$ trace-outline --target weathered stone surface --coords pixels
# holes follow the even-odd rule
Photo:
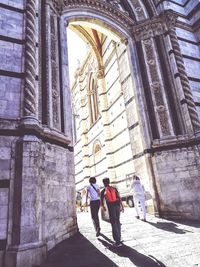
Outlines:
[[[199,107],[200,91],[198,70],[200,53],[198,49],[199,31],[195,26],[200,14],[196,9],[198,1],[175,1],[170,3],[157,0],[151,3],[155,8],[148,14],[149,6],[145,10],[145,2],[133,0],[129,3],[137,22],[132,19],[130,10],[126,11],[123,4],[118,1],[63,1],[64,12],[61,18],[56,1],[46,1],[46,7],[43,1],[0,0],[0,153],[0,235],[2,250],[6,248],[5,254],[0,253],[0,265],[7,267],[27,267],[40,264],[47,251],[66,238],[77,232],[75,206],[74,155],[72,149],[72,128],[71,102],[69,84],[66,36],[66,21],[80,15],[84,17],[93,16],[94,20],[102,20],[102,26],[108,27],[107,30],[115,29],[119,41],[123,39],[123,43],[116,47],[106,39],[103,45],[103,59],[99,56],[97,65],[93,55],[91,63],[96,74],[100,62],[105,63],[104,72],[100,69],[98,86],[102,86],[104,76],[108,91],[104,90],[102,96],[103,109],[109,109],[109,116],[104,112],[104,128],[102,123],[94,125],[90,133],[86,109],[81,114],[82,126],[85,131],[77,144],[81,152],[76,160],[78,176],[88,182],[89,175],[96,170],[102,175],[107,175],[108,171],[100,172],[105,165],[109,166],[109,176],[115,177],[114,165],[121,180],[125,177],[119,165],[124,164],[124,169],[131,169],[143,177],[145,186],[150,189],[155,201],[160,202],[161,215],[168,217],[183,217],[199,219],[199,168],[200,160],[198,142],[198,135],[194,136],[192,131],[186,131],[183,125],[177,138],[173,136],[170,126],[167,130],[168,125],[174,126],[171,98],[173,97],[179,122],[184,125],[184,112],[192,105],[195,114],[195,107],[191,92],[194,96],[195,104]],[[158,41],[162,32],[168,33],[162,24],[165,15],[157,15],[155,10],[160,13],[170,7],[180,14],[174,37],[175,47],[167,35],[164,43]],[[94,147],[86,148],[87,141],[93,144],[95,136],[99,136],[99,143],[107,142],[108,148],[102,157],[97,156],[96,167],[92,161],[92,172],[88,168],[94,151]],[[83,90],[88,84],[84,76],[77,112],[87,104],[87,95]],[[156,143],[151,132],[159,124],[166,128],[165,135],[166,139],[158,137]],[[153,127],[150,119],[152,115],[146,106],[153,105],[151,111],[159,103]],[[185,99],[184,83],[188,78],[190,83],[187,87],[187,99]],[[145,58],[140,38],[145,39],[146,54]],[[175,26],[173,16],[169,17],[169,27]],[[154,78],[158,78],[160,86],[155,86]],[[152,47],[148,47],[148,38],[152,39]],[[132,29],[143,30],[141,35]],[[181,52],[176,56],[178,44]],[[164,116],[164,111],[168,112],[168,117]],[[71,6],[75,7],[71,14]],[[112,127],[112,135],[108,129]],[[166,49],[163,55],[161,49]],[[163,80],[166,74],[168,80]],[[150,99],[153,94],[156,99]],[[191,123],[188,118],[187,126]],[[160,22],[154,23],[154,19]],[[107,156],[108,164],[105,160]]]
[[[23,37],[24,28],[23,21],[23,14],[7,9],[5,10],[4,8],[0,7],[0,34],[4,36],[8,36],[9,37],[19,39],[21,40]]]
[[[0,76],[0,84],[1,88],[0,93],[0,116],[3,118],[9,118],[7,119],[18,118],[20,115],[20,106],[21,90],[21,86],[22,84],[21,79],[12,78],[8,77]],[[10,64],[13,64],[13,61],[11,60]],[[1,50],[0,48],[0,52],[1,54]]]
[[[184,217],[184,214],[187,214],[187,217],[191,219],[199,219],[199,201],[200,201],[198,192],[200,188],[200,186],[197,176],[198,178],[200,174],[199,163],[199,154],[196,154],[194,150],[190,148],[186,149],[178,149],[166,152],[156,153],[154,159],[153,159],[155,167],[157,179],[157,185],[159,194],[159,198],[161,203],[161,213],[167,216],[168,211],[174,212],[174,215],[177,211],[179,218]],[[176,181],[176,186],[174,182],[174,181]]]

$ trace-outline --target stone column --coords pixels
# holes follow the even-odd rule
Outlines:
[[[112,153],[113,152],[112,145],[111,134],[109,122],[110,122],[108,111],[108,103],[106,90],[106,86],[104,76],[104,69],[103,67],[99,69],[98,68],[97,73],[98,90],[100,101],[100,110],[102,118],[103,123],[104,135],[105,149],[106,153],[107,169],[107,175],[111,180],[113,182],[116,176],[115,169],[115,164],[114,159]]]
[[[59,51],[58,41],[59,37],[58,30],[58,11],[54,7],[52,1],[47,1],[45,8],[46,8],[46,33],[47,38],[46,40],[47,48],[46,46],[47,76],[47,114],[47,123],[49,127],[56,130],[61,131],[61,106],[60,108],[61,103],[60,98],[61,98],[60,89],[60,80],[59,71],[62,71],[58,68],[60,67],[59,62],[59,54],[58,49]]]
[[[148,81],[151,91],[151,99],[153,108],[155,113],[156,121],[159,133],[159,138],[173,137],[175,135],[172,123],[173,114],[171,114],[168,101],[170,101],[167,97],[166,90],[163,78],[164,73],[162,71],[160,62],[155,41],[155,37],[160,35],[164,35],[168,30],[168,26],[165,19],[163,18],[163,14],[150,20],[142,22],[137,25],[133,27],[133,32],[135,41],[141,43],[144,60],[146,64],[146,69]]]
[[[89,131],[88,122],[86,108],[88,107],[86,103],[87,103],[86,99],[87,95],[85,90],[82,88],[81,73],[82,72],[77,72],[77,80],[80,94],[81,98],[81,109],[79,114],[80,114],[81,123],[80,124],[81,133],[82,151],[83,170],[83,175],[84,179],[86,179],[90,178],[90,160],[89,156],[88,137],[88,129]]]
[[[72,139],[72,116],[71,99],[71,95],[69,87],[70,87],[69,82],[69,72],[68,55],[67,36],[66,31],[68,22],[63,18],[61,18],[60,23],[60,41],[61,57],[60,55],[61,65],[62,69],[60,70],[62,73],[62,90],[63,110],[60,112],[63,112],[64,126],[64,133],[68,136],[71,141]]]
[[[176,81],[177,87],[179,93],[180,101],[182,107],[186,131],[188,133],[199,130],[200,128],[200,123],[197,112],[189,82],[184,64],[183,56],[182,56],[180,48],[178,39],[176,33],[176,25],[177,15],[171,11],[167,11],[161,16],[163,16],[166,23],[166,25],[168,29],[165,39],[171,54],[176,67],[175,72],[177,73],[174,73]]]
[[[174,133],[171,121],[165,90],[163,82],[162,75],[160,69],[161,69],[155,46],[154,39],[152,38],[148,38],[144,40],[142,40],[142,44],[144,55],[145,60],[147,64],[146,66],[147,70],[148,79],[150,84],[152,100],[154,108],[157,124],[159,132],[161,138],[169,136],[174,136]]]
[[[36,81],[35,83],[36,75],[36,1],[34,0],[27,0],[26,9],[26,33],[25,56],[25,71],[24,92],[23,115],[21,122],[23,124],[33,125],[38,124],[36,105],[38,100],[36,97]]]

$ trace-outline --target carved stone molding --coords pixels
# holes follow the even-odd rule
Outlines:
[[[23,111],[25,117],[36,117],[36,93],[35,89],[36,87],[35,83],[36,71],[36,1],[32,0],[27,0],[26,9],[26,34],[25,55],[25,72],[24,93],[24,113]]]
[[[177,37],[175,28],[171,28],[171,30],[169,32],[171,43],[173,49],[178,71],[180,75],[180,79],[184,94],[185,98],[182,102],[187,104],[188,109],[191,122],[194,132],[200,129],[200,122],[198,116],[192,93],[187,75],[184,63],[183,56],[182,56],[180,48],[178,39]]]
[[[169,34],[174,53],[175,58],[180,77],[181,82],[185,97],[185,102],[187,103],[191,121],[194,130],[200,129],[200,123],[198,117],[191,90],[189,82],[185,68],[184,63],[176,33],[177,14],[170,10],[161,13],[158,17],[155,17],[149,20],[143,21],[143,22],[133,26],[133,34],[136,41],[145,40],[146,45],[152,37],[166,33]],[[153,65],[153,59],[147,61],[148,65]]]
[[[160,17],[165,24],[166,24],[166,28],[169,30],[176,27],[177,22],[178,14],[176,13],[172,10],[165,10],[167,11],[163,11],[160,15]]]
[[[56,19],[52,13],[50,16],[50,22],[51,30],[50,28],[51,38],[50,37],[51,45],[51,74],[52,80],[51,84],[52,90],[52,107],[53,115],[52,113],[53,119],[53,126],[58,129],[60,128],[60,111],[59,113],[60,107],[59,109],[60,104],[59,100],[60,96],[58,82],[58,61],[57,56],[58,58],[57,51],[57,34],[56,30],[57,26]]]
[[[131,0],[129,3],[133,10],[137,21],[144,20],[145,20],[148,16],[145,11],[142,2],[141,4],[142,0]]]
[[[124,25],[127,29],[131,29],[135,22],[129,17],[127,12],[125,12],[125,11],[119,3],[116,3],[120,1],[114,1],[86,0],[62,0],[62,7],[63,13],[66,9],[67,10],[70,8],[84,8],[82,7],[89,8],[94,8],[94,9],[102,12],[110,16],[115,20]],[[118,4],[119,6],[116,5]]]
[[[169,11],[161,13],[158,17],[151,18],[153,19],[149,19],[138,24],[133,27],[133,31],[134,37],[136,41],[144,40],[155,36],[163,34],[174,28],[176,24],[177,16],[174,12],[170,11]]]
[[[59,13],[62,11],[62,1],[58,0],[46,0],[46,3],[50,5],[53,9]]]
[[[117,8],[122,12],[126,14],[126,15],[130,15],[128,13],[124,8],[122,3],[121,2],[123,1],[119,0],[102,0],[102,1],[110,4],[115,6]]]
[[[169,9],[168,11],[161,13],[161,17],[165,23],[167,32],[169,33],[169,35],[172,47],[174,52],[174,56],[176,61],[177,67],[178,70],[180,75],[180,79],[185,97],[185,100],[182,102],[187,104],[190,118],[193,129],[195,131],[200,129],[200,123],[197,112],[189,82],[186,71],[182,54],[180,48],[178,39],[176,33],[176,27],[177,19],[178,15]]]
[[[148,78],[150,85],[152,98],[156,117],[160,134],[161,137],[171,135],[173,135],[173,132],[172,127],[170,123],[169,112],[168,110],[166,98],[164,90],[164,86],[162,82],[161,75],[159,71],[159,64],[156,58],[156,52],[155,45],[153,39],[146,39],[142,41],[142,42],[144,54],[145,59],[147,63],[147,70]]]
[[[103,79],[105,74],[105,70],[103,66],[102,68],[99,68],[96,72],[97,79]]]

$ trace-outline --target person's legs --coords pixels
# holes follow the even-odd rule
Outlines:
[[[115,243],[120,243],[121,237],[121,227],[119,219],[120,210],[120,206],[118,205],[110,204],[112,205],[108,205],[108,208],[109,214],[112,230],[113,239],[117,242]]]
[[[134,206],[136,211],[137,217],[138,219],[139,217],[139,208],[138,210],[139,201],[138,197],[134,196]]]
[[[116,224],[116,228],[118,233],[119,243],[121,239],[121,230],[120,215],[120,207],[118,204],[115,209],[116,209],[115,213],[116,211],[116,219],[117,217]]]
[[[100,206],[100,200],[96,200],[98,201],[91,201],[90,203],[91,211],[91,215],[95,229],[98,235],[100,231],[100,227],[98,214]]]
[[[146,213],[145,200],[142,196],[140,199],[140,203],[143,214],[143,219],[146,220]]]

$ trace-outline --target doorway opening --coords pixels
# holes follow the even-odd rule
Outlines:
[[[132,198],[131,183],[127,183],[127,175],[136,173],[138,164],[142,170],[144,178],[148,178],[147,164],[144,157],[140,157],[135,165],[135,160],[134,155],[143,150],[143,137],[139,121],[138,106],[136,94],[137,90],[133,72],[133,67],[129,53],[129,48],[123,36],[107,27],[102,22],[94,23],[87,19],[81,20],[76,19],[75,21],[69,21],[67,29],[68,51],[69,70],[72,111],[73,139],[75,170],[75,179],[77,196],[82,195],[82,206],[86,205],[85,189],[89,183],[89,178],[94,176],[101,188],[103,178],[109,177],[111,181],[118,189],[122,197],[128,204]],[[145,186],[149,188],[149,179],[144,179]],[[84,210],[84,208],[77,207],[79,211]]]

